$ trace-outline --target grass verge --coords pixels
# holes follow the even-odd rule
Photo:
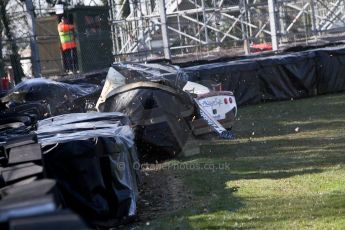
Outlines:
[[[166,169],[182,179],[185,186],[191,191],[191,195],[182,208],[162,218],[154,220],[146,225],[137,227],[137,229],[344,229],[345,223],[345,93],[299,100],[264,104],[240,108],[234,131],[238,137],[235,141],[206,141],[202,148],[202,155],[166,162]]]

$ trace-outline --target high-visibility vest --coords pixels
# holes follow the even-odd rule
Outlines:
[[[61,22],[58,24],[58,28],[60,39],[61,44],[63,51],[77,47],[76,46],[76,44],[73,32],[74,26],[72,25]]]

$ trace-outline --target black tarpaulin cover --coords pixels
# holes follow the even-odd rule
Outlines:
[[[302,98],[322,94],[339,92],[345,90],[345,49],[343,45],[339,47],[313,49],[301,52],[262,57],[247,57],[241,60],[227,61],[183,68],[183,70],[188,76],[188,80],[203,84],[207,83],[222,83],[223,89],[233,91],[238,105],[254,104],[264,101],[287,100],[294,98]]]
[[[191,67],[183,68],[183,70],[188,76],[190,81],[199,83],[203,85],[210,86],[217,83],[221,83],[223,90],[228,90],[233,92],[236,99],[237,104],[259,103],[260,97],[259,78],[256,72],[258,67],[257,63],[248,61],[233,61],[231,62],[227,62],[215,63]]]
[[[97,85],[84,83],[76,84],[69,84],[50,80],[42,78],[36,78],[34,79],[30,79],[22,82],[8,92],[1,100],[2,103],[9,103],[8,107],[15,107],[23,104],[35,102],[42,103],[46,103],[49,107],[51,115],[57,115],[70,112],[85,112],[83,110],[85,106],[85,101],[99,95],[101,87]]]
[[[35,118],[28,115],[21,114],[17,113],[11,113],[1,114],[0,112],[0,142],[5,142],[9,139],[20,136],[24,135],[28,135],[30,132],[34,130],[36,122],[37,122]]]
[[[331,93],[345,91],[345,48],[328,48],[326,49],[320,49],[315,51],[317,56],[316,60],[317,80],[317,90],[319,94]]]
[[[186,84],[188,80],[188,76],[185,75],[180,72],[180,68],[176,66],[165,64],[158,64],[128,63],[117,63],[112,65],[121,75],[125,77],[126,84],[137,82],[144,81],[156,82],[175,87],[182,89],[185,84]]]
[[[141,64],[115,64],[109,71],[101,96],[97,104],[99,111],[106,112],[118,111],[128,115],[134,125],[137,146],[142,157],[158,153],[158,156],[173,155],[180,152],[191,131],[185,119],[191,120],[194,113],[194,104],[190,95],[181,89],[186,82],[184,78],[178,74],[178,71],[170,66],[154,64],[147,65]]]
[[[37,133],[39,142],[44,148],[44,160],[48,176],[57,180],[59,184],[64,198],[68,207],[72,209],[91,222],[106,226],[109,221],[126,217],[130,217],[136,215],[136,203],[138,194],[137,181],[137,169],[139,169],[139,165],[134,144],[134,136],[129,126],[130,124],[128,117],[119,113],[76,113],[63,115],[46,119],[39,122]]]
[[[267,58],[262,58],[256,61],[260,65],[257,73],[259,77],[261,100],[265,101],[268,100],[280,100],[305,97],[315,95],[316,83],[316,72],[315,59],[314,61],[315,53],[301,53],[278,56],[274,56]]]

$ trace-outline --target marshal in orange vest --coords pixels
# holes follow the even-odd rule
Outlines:
[[[64,51],[70,49],[76,48],[76,44],[73,31],[74,27],[73,25],[66,23],[65,23],[63,19],[58,25],[58,30],[60,38],[60,40],[63,52]]]

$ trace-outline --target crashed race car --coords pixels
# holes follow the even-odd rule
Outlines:
[[[158,64],[117,63],[113,65],[109,70],[103,90],[96,106],[99,112],[122,112],[130,117],[134,127],[136,142],[139,152],[143,158],[153,154],[155,155],[154,159],[158,159],[159,157],[174,156],[181,152],[187,140],[196,136],[208,133],[215,131],[221,138],[230,139],[234,138],[233,134],[227,130],[231,128],[237,113],[237,108],[236,101],[232,92],[228,91],[215,90],[195,82],[188,81],[188,75],[175,66]]]

